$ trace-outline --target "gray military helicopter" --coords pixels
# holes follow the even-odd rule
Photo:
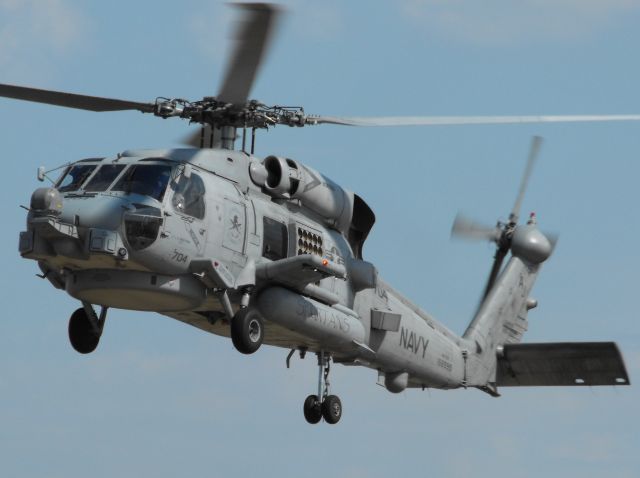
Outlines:
[[[0,84],[0,96],[93,111],[136,110],[163,118],[179,117],[202,126],[190,139],[191,149],[125,151],[112,157],[85,159],[68,164],[52,187],[39,188],[32,194],[25,231],[20,233],[19,250],[23,258],[36,260],[44,278],[82,303],[69,319],[70,344],[80,353],[91,353],[98,345],[109,308],[157,312],[212,333],[230,338],[237,350],[247,355],[256,352],[263,343],[288,349],[287,365],[295,352],[316,354],[318,361],[318,390],[304,401],[303,412],[308,423],[337,423],[343,414],[340,399],[329,391],[330,362],[368,367],[378,371],[379,383],[395,394],[409,388],[453,389],[473,387],[499,397],[499,386],[594,385],[626,385],[630,383],[620,352],[614,343],[520,343],[527,328],[527,313],[538,304],[529,294],[544,262],[551,256],[555,241],[538,230],[535,216],[518,225],[520,206],[541,141],[535,137],[516,201],[507,222],[489,228],[462,218],[456,219],[452,232],[459,236],[491,240],[497,244],[494,261],[477,313],[462,336],[454,334],[381,279],[374,265],[363,259],[363,246],[375,222],[375,214],[362,198],[297,160],[275,155],[259,158],[254,155],[256,131],[277,125],[299,126],[326,124],[360,126],[640,120],[640,116],[400,117],[350,118],[306,115],[302,108],[268,106],[247,98],[278,18],[279,8],[266,4],[240,4],[245,14],[219,96],[194,101],[160,98],[150,104]],[[237,129],[243,129],[241,149],[235,150]],[[47,179],[47,171],[40,167],[39,180]]]

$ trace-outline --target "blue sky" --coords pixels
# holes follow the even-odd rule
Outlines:
[[[503,398],[494,399],[477,391],[408,391],[396,396],[375,385],[375,371],[337,366],[332,369],[332,390],[341,396],[346,413],[338,426],[309,426],[302,417],[302,399],[315,388],[315,359],[295,360],[288,371],[284,364],[287,351],[265,347],[250,358],[237,353],[229,342],[158,315],[112,310],[99,349],[89,357],[76,354],[66,340],[67,319],[78,303],[36,277],[36,263],[19,258],[17,245],[31,191],[37,187],[36,170],[83,157],[114,154],[128,148],[177,146],[189,127],[178,120],[163,121],[137,113],[98,114],[0,99],[0,135],[4,159],[2,259],[2,317],[0,321],[0,473],[4,476],[236,476],[383,477],[392,474],[447,476],[508,474],[515,476],[635,477],[640,473],[638,388],[503,389]],[[639,124],[608,124],[485,126],[380,129],[325,127],[294,129],[283,127],[259,135],[258,155],[281,154],[307,163],[363,196],[377,213],[377,222],[364,251],[391,283],[456,332],[461,333],[470,319],[491,263],[492,246],[449,241],[451,223],[459,210],[488,223],[506,218],[514,200],[532,134],[543,135],[545,142],[522,211],[536,210],[542,229],[559,233],[560,241],[533,291],[540,305],[531,314],[527,341],[615,340],[623,351],[633,383],[640,372],[640,322],[637,316],[640,148]],[[267,103],[303,105],[308,113],[333,115],[640,114],[638,53],[640,0],[542,0],[510,1],[428,0],[321,2],[287,1],[287,15],[251,96]],[[70,0],[0,0],[0,81],[146,102],[158,96],[197,98],[216,94],[224,64],[233,14],[223,1],[85,2]]]

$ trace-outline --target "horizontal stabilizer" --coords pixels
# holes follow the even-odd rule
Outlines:
[[[506,344],[498,355],[496,381],[496,386],[533,386],[630,385],[629,378],[620,351],[614,342],[586,342],[584,343],[542,343]]]

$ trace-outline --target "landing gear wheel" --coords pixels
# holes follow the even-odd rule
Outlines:
[[[342,407],[341,402],[338,396],[332,395],[328,395],[324,400],[321,407],[322,415],[327,423],[332,424],[336,424],[340,419],[342,415]]]
[[[321,420],[322,416],[322,411],[321,404],[319,400],[317,395],[309,395],[304,402],[303,410],[306,421],[311,424],[317,424]]]
[[[82,354],[87,354],[93,352],[96,348],[99,342],[101,335],[99,331],[96,331],[87,314],[84,308],[79,308],[71,315],[68,326],[68,334],[72,347],[78,352]]]
[[[231,336],[233,344],[238,351],[244,354],[252,354],[260,348],[264,338],[264,324],[260,315],[255,309],[249,308],[244,308],[239,310],[231,320]]]

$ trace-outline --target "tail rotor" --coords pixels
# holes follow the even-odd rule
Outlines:
[[[469,240],[488,240],[496,243],[496,249],[491,270],[482,295],[482,301],[486,298],[493,287],[500,272],[507,253],[512,249],[514,238],[518,229],[518,220],[523,199],[536,161],[538,157],[543,138],[537,136],[533,136],[525,169],[514,205],[509,215],[508,221],[504,223],[500,221],[493,227],[482,224],[458,214],[455,219],[451,232],[452,237],[461,238]],[[535,229],[535,234],[529,233],[527,237],[519,241],[515,248],[521,249],[529,247],[525,244],[519,242],[535,241],[534,247],[546,246],[540,243],[545,241],[549,243],[545,236]],[[535,226],[535,215],[532,214],[527,226]]]

